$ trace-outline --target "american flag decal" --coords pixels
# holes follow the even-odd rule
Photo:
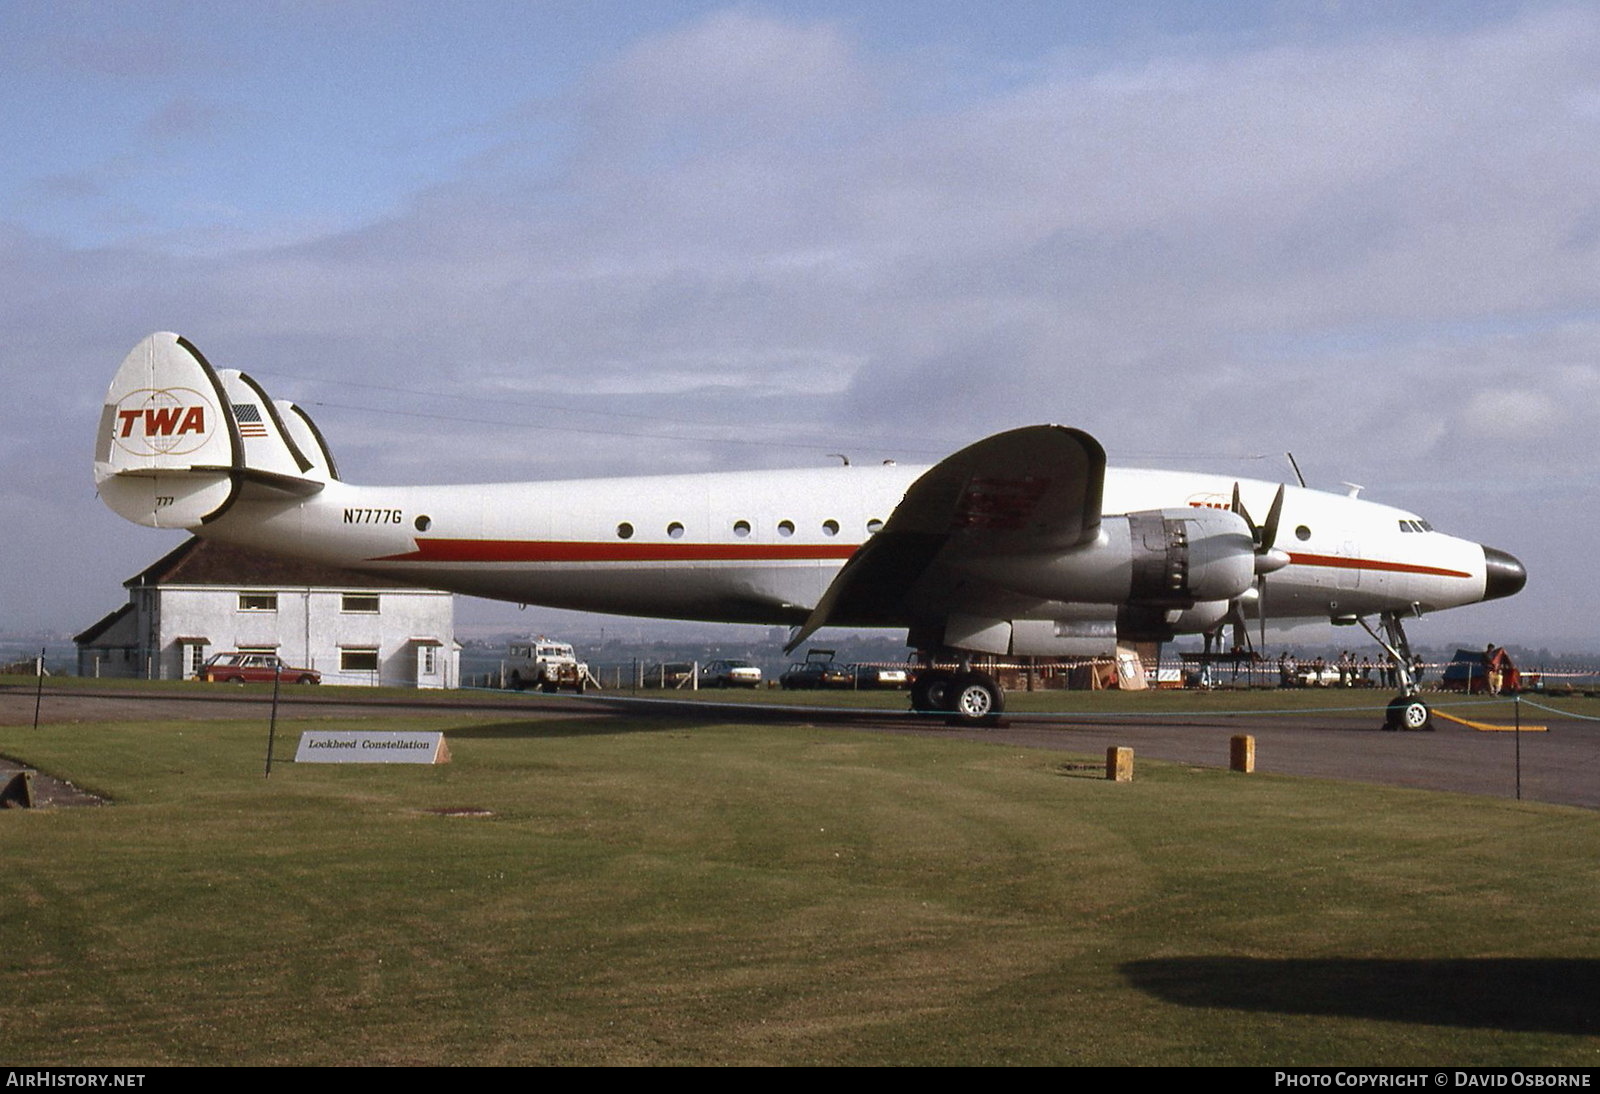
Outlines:
[[[233,413],[239,427],[240,435],[247,437],[267,437],[269,434],[263,422],[259,407],[255,404],[232,404]]]

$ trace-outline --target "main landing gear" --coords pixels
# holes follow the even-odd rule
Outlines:
[[[1398,611],[1388,611],[1379,615],[1382,636],[1363,618],[1359,619],[1361,626],[1386,650],[1397,666],[1401,694],[1388,704],[1383,731],[1417,731],[1432,730],[1431,710],[1420,697],[1417,682],[1412,673],[1412,654]]]
[[[926,668],[918,670],[910,691],[912,708],[919,713],[947,715],[955,723],[966,725],[995,724],[1004,707],[1004,691],[992,676],[965,665],[957,670]]]

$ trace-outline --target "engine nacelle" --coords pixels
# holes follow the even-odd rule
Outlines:
[[[1226,510],[1183,508],[1139,512],[1103,519],[1099,538],[1088,545],[1058,554],[985,555],[961,562],[962,567],[1008,589],[1037,598],[1072,603],[1128,604],[1153,608],[1189,609],[1200,602],[1232,600],[1253,586],[1256,556],[1250,528],[1241,516]]]

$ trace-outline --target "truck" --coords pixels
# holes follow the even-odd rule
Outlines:
[[[535,686],[546,692],[555,692],[563,688],[583,694],[590,678],[588,664],[578,660],[572,645],[541,636],[512,642],[509,646],[505,669],[507,684],[516,691]]]

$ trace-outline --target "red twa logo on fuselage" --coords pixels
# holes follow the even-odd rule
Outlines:
[[[216,419],[213,404],[201,393],[191,388],[138,389],[123,397],[116,406],[112,429],[114,441],[119,447],[141,456],[159,455],[164,456],[182,455],[199,449],[209,438],[209,427]]]

